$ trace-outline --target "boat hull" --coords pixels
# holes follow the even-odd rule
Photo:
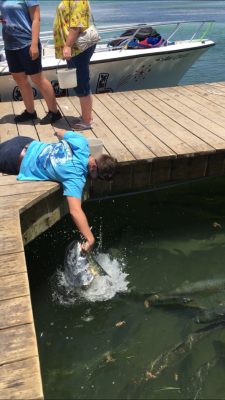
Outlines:
[[[90,79],[91,89],[93,94],[107,93],[121,91],[125,91],[158,88],[172,86],[176,86],[187,71],[215,42],[210,42],[207,44],[201,44],[184,48],[181,46],[169,46],[163,49],[142,50],[107,51],[96,53],[93,56],[90,65]],[[0,76],[0,100],[4,102],[11,101],[20,101],[22,98],[18,87],[9,72],[6,69]],[[75,95],[74,89],[65,90],[61,90],[59,86],[56,71],[57,60],[52,56],[43,59],[43,67],[45,75],[53,86],[56,97]],[[36,86],[30,80],[33,90],[35,99],[41,99],[42,95]],[[65,64],[61,63],[61,68],[65,68]]]

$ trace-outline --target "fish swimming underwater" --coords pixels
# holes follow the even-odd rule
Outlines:
[[[183,391],[184,397],[181,398],[190,399],[202,399],[202,391],[208,379],[209,375],[220,363],[223,367],[225,358],[224,345],[223,341],[217,340],[212,341],[216,355],[213,359],[207,362],[198,368],[191,376],[187,383],[186,390]]]
[[[161,292],[160,293],[151,295],[147,300],[152,304],[156,305],[173,299],[175,300],[179,300],[183,298],[184,302],[189,302],[193,300],[186,297],[188,295],[207,292],[216,291],[220,291],[225,289],[225,279],[207,279],[209,280],[200,281],[192,283],[185,284],[174,289]]]
[[[205,363],[204,365],[200,366],[197,370],[190,378],[187,385],[188,385],[184,394],[185,394],[185,399],[192,399],[203,398],[201,397],[200,396],[205,384],[206,381],[207,383],[208,376],[213,369],[218,365],[221,360],[220,356],[216,356],[215,358]]]
[[[225,306],[223,305],[208,309],[207,309],[201,312],[198,316],[194,318],[194,322],[197,323],[203,323],[217,322],[224,321],[225,319]]]
[[[158,376],[165,369],[173,365],[184,356],[188,354],[193,348],[196,344],[209,335],[216,332],[221,329],[225,329],[223,325],[218,325],[220,326],[215,326],[207,328],[206,330],[202,330],[194,333],[190,333],[184,340],[158,356],[157,358],[150,363],[148,370],[156,376]]]
[[[89,286],[92,282],[96,274],[97,275],[108,275],[104,270],[91,255],[83,252],[81,248],[81,244],[75,240],[67,247],[64,260],[64,265],[66,274],[71,284],[77,287],[83,288]]]

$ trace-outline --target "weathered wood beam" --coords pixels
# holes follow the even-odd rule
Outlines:
[[[69,212],[68,205],[65,195],[64,197],[61,188],[49,195],[35,204],[33,204],[30,208],[26,210],[20,215],[22,236],[24,246],[30,242],[53,225]]]

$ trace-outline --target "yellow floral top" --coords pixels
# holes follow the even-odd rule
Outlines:
[[[53,28],[54,39],[55,45],[55,54],[57,59],[63,59],[63,47],[65,46],[66,42],[69,32],[69,27],[80,27],[82,32],[87,29],[90,25],[89,1],[83,0],[63,0],[58,6],[56,10],[56,14],[54,23]],[[72,48],[72,57],[80,53],[75,43]]]

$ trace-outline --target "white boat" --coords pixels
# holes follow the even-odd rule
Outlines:
[[[125,25],[98,26],[99,33],[102,38],[98,44],[90,62],[90,80],[92,93],[102,93],[146,89],[172,86],[176,86],[180,80],[190,67],[211,47],[215,45],[213,41],[205,38],[206,34],[214,21],[177,21],[166,23],[131,24]],[[43,50],[43,57],[42,62],[44,73],[53,86],[57,98],[70,95],[75,95],[74,89],[64,90],[60,89],[57,78],[56,69],[59,60],[55,59],[53,39],[52,32],[44,32],[40,34]],[[131,41],[141,28],[153,27],[159,30],[161,25],[162,29],[173,27],[172,30],[163,42],[160,47],[141,49],[126,48],[128,43]],[[4,43],[0,37],[0,101],[18,101],[22,100],[19,89],[9,72],[7,63],[4,54]],[[189,40],[185,40],[171,41],[177,31],[185,24],[197,24],[197,28]],[[123,36],[123,43],[116,47],[109,46],[109,43],[113,40],[122,38],[118,35],[129,29],[134,29],[135,31],[132,36]],[[37,87],[31,82],[35,99],[43,98]],[[205,23],[207,26],[206,30],[200,39],[196,39],[197,35]],[[58,68],[65,68],[66,62],[62,60]]]

